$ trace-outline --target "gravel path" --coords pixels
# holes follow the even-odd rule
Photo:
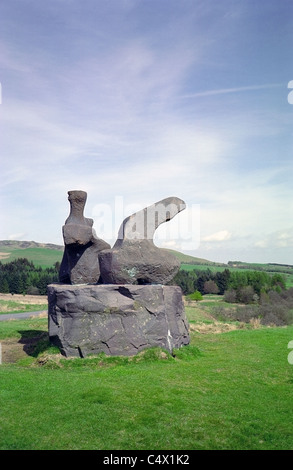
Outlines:
[[[21,313],[16,313],[14,314],[10,313],[6,314],[0,314],[0,321],[4,321],[18,319],[25,319],[37,316],[38,317],[47,315],[47,311],[46,310],[42,310],[40,311],[29,312]]]

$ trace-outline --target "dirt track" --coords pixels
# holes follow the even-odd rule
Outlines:
[[[45,318],[48,314],[47,310],[41,310],[39,311],[28,312],[20,313],[13,313],[13,312],[5,314],[0,314],[0,322],[3,321],[14,320],[18,320],[36,317],[40,318],[41,317]]]

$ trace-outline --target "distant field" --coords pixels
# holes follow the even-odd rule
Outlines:
[[[265,271],[269,274],[280,273],[285,277],[286,281],[286,287],[288,288],[293,287],[293,268],[289,269],[283,269],[287,272],[282,272],[279,266],[276,266],[276,270],[274,265],[265,265],[261,264],[259,265],[255,264],[250,266],[249,270],[261,271]],[[203,271],[208,269],[213,272],[221,272],[225,269],[229,269],[231,271],[239,271],[248,270],[247,268],[239,267],[240,266],[234,267],[229,265],[225,266],[218,266],[207,264],[187,264],[181,263],[181,270],[189,271],[196,270],[201,270]]]
[[[64,251],[45,248],[24,248],[1,246],[0,244],[0,261],[3,263],[7,263],[19,258],[25,258],[32,262],[37,266],[40,266],[44,268],[53,266],[57,261],[61,262]]]
[[[243,269],[256,270],[260,270],[270,272],[278,272],[292,274],[293,272],[293,266],[291,265],[280,264],[274,263],[269,263],[263,264],[259,263],[255,263],[235,262],[231,261],[227,264],[231,267],[233,267]]]
[[[187,264],[183,263],[182,262],[181,267],[182,270],[191,271],[196,269],[197,270],[206,270],[208,269],[213,272],[221,272],[225,269],[230,269],[228,266],[217,266],[210,264]],[[230,270],[234,269],[236,268],[231,268],[232,269]]]

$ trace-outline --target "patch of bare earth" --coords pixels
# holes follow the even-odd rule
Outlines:
[[[0,341],[2,349],[2,363],[14,363],[21,359],[22,359],[30,355],[36,343],[40,340],[40,336],[36,337],[28,338],[22,338],[18,340],[14,338],[5,339]]]
[[[206,323],[190,324],[190,330],[195,332],[204,334],[211,333],[222,333],[231,331],[236,330],[248,328],[253,329],[257,329],[261,327],[260,319],[255,319],[253,318],[247,323],[240,322],[236,324],[230,323],[219,322],[215,320],[211,323]]]
[[[212,333],[221,333],[239,329],[239,326],[233,324],[218,322],[214,321],[216,322],[206,324],[206,323],[191,324],[190,326],[190,330],[199,333],[203,334]]]

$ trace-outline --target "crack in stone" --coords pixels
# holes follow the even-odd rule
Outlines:
[[[77,347],[80,357],[80,358],[84,358],[84,356],[80,347],[80,346]]]

